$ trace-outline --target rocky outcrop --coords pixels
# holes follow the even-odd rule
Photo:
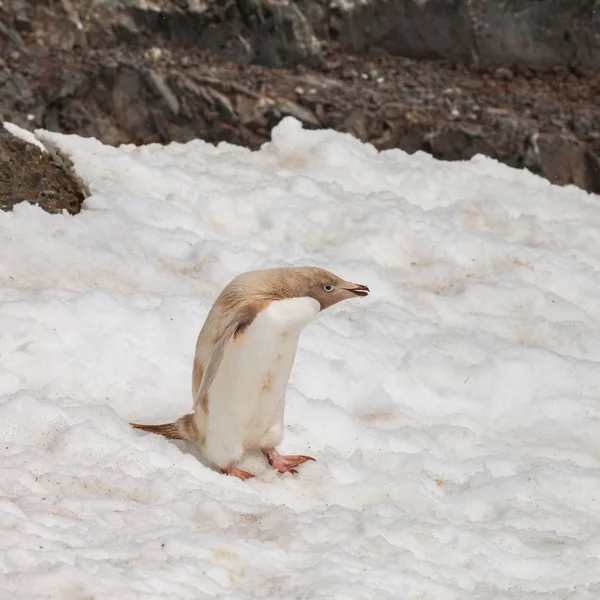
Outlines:
[[[0,123],[0,210],[12,210],[13,206],[21,202],[27,202],[38,205],[50,213],[59,213],[64,210],[71,214],[76,214],[80,212],[85,193],[79,181],[49,153],[38,146],[12,134]]]
[[[375,47],[384,49],[391,53],[417,59],[441,59],[460,62],[469,62],[479,66],[523,66],[536,69],[556,66],[600,69],[600,5],[594,0],[376,0],[365,2],[340,0],[324,3],[328,5],[327,20],[329,34],[342,49],[362,52]]]
[[[553,182],[561,185],[568,184],[573,184],[584,189],[600,193],[600,162],[599,155],[572,135],[543,133],[534,135],[526,158],[525,166]]]
[[[156,0],[152,2],[145,0],[64,0],[49,2],[34,2],[30,0],[6,0],[9,11],[15,19],[16,28],[5,27],[9,33],[6,39],[15,49],[23,45],[18,38],[23,32],[47,38],[51,46],[66,50],[82,47],[102,49],[123,45],[139,48],[165,45],[214,51],[223,59],[243,64],[254,62],[270,66],[280,66],[299,63],[318,67],[322,60],[321,47],[308,20],[295,2],[284,0],[212,0]],[[0,18],[0,36],[2,31]]]
[[[206,0],[3,0],[0,13],[0,117],[27,129],[40,128],[98,138],[108,144],[183,141],[200,138],[210,142],[226,141],[256,149],[269,138],[272,127],[285,115],[293,115],[309,127],[326,127],[348,132],[383,149],[422,150],[446,160],[465,160],[479,152],[515,167],[525,167],[559,184],[571,183],[600,194],[598,169],[600,145],[600,72],[581,67],[595,64],[594,15],[583,9],[590,3],[556,0],[528,51],[520,31],[527,30],[550,0],[522,4],[515,0],[376,0],[339,5],[332,0]],[[534,51],[542,58],[542,35],[552,37],[569,20],[560,40],[570,40],[572,53],[544,54],[540,64],[563,64],[567,54],[569,66],[537,72],[523,67],[530,58],[513,67],[483,68],[484,64],[496,65],[494,36],[501,34],[491,26],[505,13],[522,21],[502,43],[521,58]],[[375,47],[422,57],[444,57],[445,61],[413,60],[376,51]],[[350,48],[370,53],[356,56],[340,50]]]
[[[126,44],[145,46],[159,39],[168,45],[216,51],[223,58],[241,64],[257,63],[269,66],[286,66],[299,63],[318,67],[323,58],[321,41],[339,50],[361,53],[377,48],[412,59],[440,59],[486,66],[544,68],[556,66],[600,69],[600,5],[594,0],[410,0],[168,0],[62,0],[51,2],[37,2],[36,14],[44,16],[44,28],[54,36],[53,43],[66,50],[83,45],[98,48]],[[9,12],[17,16],[16,29],[0,20],[0,37],[13,46],[20,46],[20,34],[33,26],[28,0],[6,0]]]

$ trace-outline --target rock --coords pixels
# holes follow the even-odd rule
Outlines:
[[[224,94],[219,92],[210,86],[199,88],[198,95],[208,102],[213,110],[218,114],[220,118],[229,123],[235,123],[239,121],[236,111],[228,97]]]
[[[479,30],[478,45],[482,64],[507,66],[522,65],[532,68],[546,68],[558,65],[572,67],[576,65],[600,70],[600,12],[594,2],[586,0],[538,0],[534,2],[527,0],[476,0],[475,4]]]
[[[131,132],[137,139],[142,140],[154,129],[147,100],[147,91],[142,72],[134,65],[120,65],[113,80],[107,77],[105,82],[111,84],[111,109],[117,125]]]
[[[285,116],[291,116],[302,122],[305,127],[310,128],[315,128],[320,126],[321,124],[318,118],[313,111],[294,102],[283,98],[276,101],[274,105],[282,117]]]
[[[481,154],[496,158],[496,153],[494,148],[485,138],[480,132],[469,131],[461,127],[457,128],[444,130],[425,136],[426,150],[431,153],[434,157],[445,160],[468,160],[477,154]]]
[[[600,161],[597,155],[575,138],[566,134],[541,133],[533,136],[531,140],[531,151],[528,156],[528,168],[533,171],[547,178],[553,183],[560,185],[572,184],[595,193],[600,193]]]
[[[418,151],[427,151],[427,145],[424,138],[425,134],[421,128],[414,126],[410,126],[405,129],[403,129],[396,142],[397,147],[406,152],[412,154]]]
[[[12,210],[13,206],[21,202],[27,202],[38,205],[48,213],[60,213],[63,209],[72,215],[80,212],[82,203],[86,194],[79,182],[63,168],[56,163],[48,152],[42,150],[36,145],[27,142],[11,133],[5,127],[0,127],[0,210]]]
[[[514,78],[514,74],[513,73],[509,68],[503,67],[498,67],[495,71],[495,76],[499,79],[506,81],[510,81]]]
[[[146,79],[155,93],[164,101],[171,113],[171,114],[175,116],[179,114],[180,105],[178,100],[174,93],[171,90],[162,75],[150,69],[146,74]]]
[[[138,46],[146,46],[149,38],[155,40],[157,35],[170,46],[213,50],[225,59],[240,64],[256,63],[271,66],[285,66],[299,63],[316,66],[322,64],[322,54],[320,44],[314,34],[310,23],[295,3],[284,0],[240,0],[228,2],[219,1],[210,3],[165,1],[150,5],[146,0],[129,0],[109,2],[97,2],[104,17],[93,24],[92,43],[97,47],[102,44],[103,24],[108,22],[112,24],[110,36],[120,42]]]
[[[362,2],[339,1],[331,2],[326,28],[312,22],[321,35],[327,35],[340,49],[363,53],[371,48],[381,48],[391,53],[415,59],[441,59],[456,62],[469,62],[477,66],[509,66],[520,65],[532,68],[579,65],[587,68],[600,69],[600,11],[595,3],[588,0],[449,0],[373,0]],[[318,4],[324,4],[319,0],[312,0]]]
[[[471,28],[463,3],[459,0],[428,0],[424,2],[412,0],[372,0],[365,2],[352,2],[334,1],[329,12],[329,28],[336,43],[341,49],[362,53],[374,47],[381,48],[391,53],[413,58],[433,59],[438,58],[462,62],[468,61],[471,55]]]
[[[23,15],[22,11],[16,10],[14,15],[6,11],[0,2],[0,56],[7,56],[9,52],[21,49],[23,46],[23,41],[21,36],[18,31],[18,24],[22,21]]]
[[[0,0],[0,51],[0,115],[26,129],[38,128],[93,137],[109,144],[187,141],[197,138],[213,143],[224,141],[256,149],[270,139],[271,128],[284,116],[292,115],[309,128],[323,127],[346,131],[380,149],[400,148],[408,152],[426,151],[444,160],[465,160],[480,152],[514,167],[526,167],[558,183],[571,182],[597,192],[600,119],[600,72],[584,71],[579,64],[540,72],[520,66],[494,66],[488,69],[461,66],[459,61],[473,61],[484,66],[491,54],[483,52],[492,35],[484,20],[506,13],[507,24],[518,7],[525,19],[542,18],[533,4],[560,8],[562,0],[540,0],[527,6],[519,0],[364,0],[337,5],[333,0],[117,0]],[[373,49],[378,46],[398,52],[430,57],[443,56],[446,62],[416,61]],[[579,26],[583,13],[566,12],[573,17],[569,31]],[[352,47],[370,52],[365,55],[350,55],[338,49]],[[551,26],[565,22],[561,14],[546,15]],[[524,40],[507,36],[505,44],[513,50]],[[589,44],[588,55],[593,56],[596,41]],[[594,27],[594,16],[585,26]]]
[[[368,115],[364,109],[354,109],[347,114],[340,125],[340,130],[351,134],[365,143],[369,140],[368,119]]]
[[[322,62],[322,57],[320,44],[314,34],[311,25],[295,3],[284,0],[238,0],[237,5],[247,26],[250,31],[248,36],[253,50],[253,61],[268,66],[286,66],[300,63],[311,66],[319,66]]]

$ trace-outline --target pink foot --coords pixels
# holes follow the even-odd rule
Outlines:
[[[298,471],[294,468],[307,461],[315,461],[315,459],[311,457],[302,455],[286,455],[288,456],[281,455],[273,448],[268,448],[262,450],[268,460],[270,465],[281,473],[289,472],[295,475]]]
[[[235,476],[244,481],[255,477],[255,475],[249,472],[233,467],[226,468],[222,472],[227,475]]]

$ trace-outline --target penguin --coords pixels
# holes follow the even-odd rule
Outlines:
[[[177,440],[187,440],[197,445],[206,460],[222,473],[246,480],[255,476],[251,473],[234,466],[248,450],[260,449],[272,467],[281,473],[297,473],[296,467],[315,458],[303,455],[281,455],[276,449],[284,435],[285,395],[297,349],[300,333],[321,311],[347,299],[366,296],[371,292],[367,286],[348,282],[328,271],[317,267],[288,267],[245,272],[235,278],[223,289],[210,310],[197,339],[192,376],[193,412],[183,416],[172,423],[156,425],[130,424],[134,428]]]

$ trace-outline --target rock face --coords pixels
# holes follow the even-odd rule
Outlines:
[[[37,127],[98,138],[108,144],[187,141],[198,137],[210,142],[226,141],[256,148],[269,139],[272,127],[285,115],[293,115],[309,127],[326,127],[349,132],[381,149],[423,150],[446,160],[464,160],[479,152],[515,167],[525,167],[559,184],[571,183],[600,194],[599,156],[600,146],[600,70],[598,62],[600,5],[595,12],[593,0],[379,0],[363,1],[313,0],[66,0],[3,0],[0,4],[0,118],[30,130]],[[560,65],[536,72],[526,66]],[[445,58],[443,62],[400,57]],[[396,56],[375,49],[384,48]]]
[[[592,0],[382,0],[367,2],[332,2],[328,18],[330,34],[342,48],[360,52],[373,47],[383,48],[391,53],[413,58],[443,59],[464,62],[469,61],[482,66],[523,66],[535,68],[580,66],[592,69],[600,69],[600,4]]]
[[[539,134],[533,137],[531,147],[533,158],[529,166],[533,171],[542,175],[551,181],[560,184],[571,183],[585,189],[597,192],[600,188],[600,161],[597,154],[573,137],[566,135]]]
[[[92,0],[93,12],[83,10],[87,3],[80,0],[67,0],[72,24],[84,31],[89,46],[100,48],[121,43],[142,46],[159,43],[187,48],[205,49],[218,52],[221,58],[243,64],[255,62],[269,66],[280,66],[299,63],[318,67],[322,60],[321,49],[308,20],[295,2],[284,0],[239,0],[235,1],[171,0],[158,0],[154,2],[143,0]]]
[[[58,213],[64,210],[71,214],[77,214],[81,209],[84,193],[79,184],[67,171],[51,159],[50,155],[37,146],[14,136],[0,124],[0,210],[11,210],[14,205],[24,201],[40,206],[49,213]]]
[[[5,0],[9,12],[16,17],[14,28],[0,22],[0,37],[15,48],[22,44],[21,34],[32,28],[32,5],[37,16],[44,15],[43,29],[50,35],[52,44],[66,50],[82,45],[101,48],[123,43],[140,46],[161,41],[169,45],[216,51],[222,58],[245,64],[254,62],[268,66],[287,66],[298,63],[318,67],[323,59],[321,40],[339,50],[360,53],[376,48],[411,59],[439,59],[493,66],[544,68],[556,66],[600,69],[600,6],[596,0],[300,0],[156,0],[63,0],[59,1]]]

